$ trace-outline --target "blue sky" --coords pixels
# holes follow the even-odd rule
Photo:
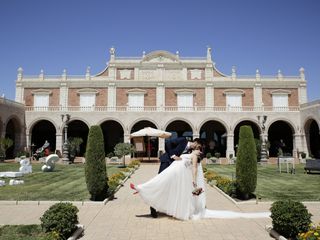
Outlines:
[[[87,66],[91,66],[91,73],[95,74],[103,70],[109,58],[109,48],[114,45],[117,56],[142,56],[142,51],[165,50],[175,53],[178,49],[180,56],[205,56],[207,44],[211,46],[213,58],[218,69],[226,74],[231,74],[232,65],[236,65],[238,75],[253,75],[258,67],[262,75],[275,75],[280,68],[284,75],[298,75],[300,66],[305,67],[308,86],[308,101],[320,99],[320,1],[316,0],[240,0],[204,0],[192,1],[164,0],[160,1],[130,0],[115,1],[85,0],[56,0],[52,1],[36,0],[21,1],[15,0],[0,0],[0,93],[14,100],[17,69],[21,65],[26,75],[38,75],[43,68],[45,74],[60,75],[65,67],[70,75],[84,75]]]

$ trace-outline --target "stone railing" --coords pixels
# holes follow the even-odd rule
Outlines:
[[[122,106],[109,107],[107,106],[88,106],[84,107],[80,106],[69,106],[65,107],[59,106],[37,107],[31,106],[26,106],[25,109],[30,112],[93,112],[91,111],[99,112],[296,112],[300,110],[299,106],[279,107],[266,106],[264,107],[253,107],[249,106],[239,107],[213,106],[215,107],[196,106],[190,107],[166,106],[161,107],[151,106],[138,107]]]

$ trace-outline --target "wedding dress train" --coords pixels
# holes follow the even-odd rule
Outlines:
[[[175,161],[166,169],[145,183],[136,186],[136,189],[146,204],[150,205],[158,211],[182,220],[209,218],[264,218],[270,216],[270,212],[252,213],[247,213],[228,211],[210,210],[205,208],[206,204],[205,185],[202,167],[201,164],[198,164],[197,181],[197,186],[202,188],[205,191],[198,196],[194,196],[192,193],[193,189],[192,179],[192,167],[191,154],[185,154],[181,155],[182,160]]]

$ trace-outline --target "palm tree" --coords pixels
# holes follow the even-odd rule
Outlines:
[[[0,138],[0,161],[1,161],[5,160],[6,156],[6,152],[8,148],[10,148],[13,144],[13,140],[12,140],[9,138]]]

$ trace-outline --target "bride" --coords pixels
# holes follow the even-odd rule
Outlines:
[[[181,160],[176,160],[167,168],[159,174],[145,183],[136,186],[130,183],[130,187],[138,193],[144,201],[147,204],[158,210],[158,211],[182,220],[206,218],[237,218],[241,217],[246,218],[252,218],[267,217],[271,214],[269,212],[261,213],[241,213],[229,211],[223,211],[209,210],[205,208],[206,204],[205,185],[202,167],[200,161],[200,156],[201,150],[198,148],[193,150],[191,154],[183,154],[180,156]]]

